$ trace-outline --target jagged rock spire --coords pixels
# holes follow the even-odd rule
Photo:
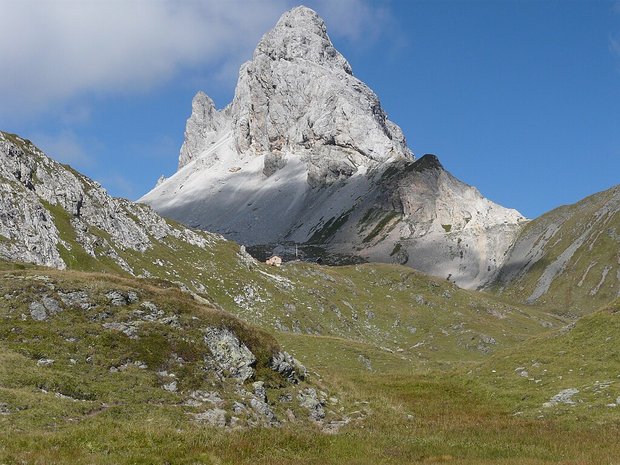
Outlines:
[[[286,12],[273,29],[264,35],[253,54],[253,59],[241,67],[234,99],[231,105],[222,111],[216,111],[211,100],[203,93],[198,93],[194,99],[179,162],[179,168],[195,158],[230,131],[237,151],[241,154],[264,156],[264,174],[268,176],[284,166],[290,156],[300,157],[306,163],[308,170],[308,181],[312,186],[329,184],[335,180],[348,177],[362,166],[370,167],[391,159],[413,159],[400,128],[388,120],[376,95],[362,82],[353,76],[349,63],[334,47],[329,37],[323,20],[311,9],[301,6]]]

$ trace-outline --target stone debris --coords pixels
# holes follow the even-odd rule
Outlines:
[[[227,413],[224,409],[215,408],[214,409],[210,409],[200,413],[194,414],[193,415],[196,421],[212,426],[220,428],[226,427],[226,417]]]
[[[362,354],[359,354],[358,356],[358,360],[368,371],[372,371],[372,365],[370,359]]]
[[[147,364],[141,361],[128,361],[118,366],[114,366],[110,367],[109,371],[113,373],[117,372],[121,372],[125,371],[130,368],[134,367],[140,369],[146,369],[148,368]]]
[[[576,403],[572,398],[581,391],[575,388],[569,388],[561,391],[550,399],[549,401],[543,404],[543,407],[548,408],[555,406],[559,404],[563,404],[572,405]]]
[[[214,391],[207,391],[197,390],[190,393],[188,402],[195,406],[197,405],[201,405],[205,403],[209,403],[218,406],[224,403],[218,392]]]
[[[37,361],[37,366],[42,367],[50,366],[55,363],[55,360],[51,359],[43,358]]]
[[[113,330],[122,332],[127,336],[132,339],[138,339],[137,333],[138,329],[135,324],[131,323],[115,322],[110,322],[108,323],[103,323],[102,326],[105,329]]]
[[[176,381],[172,381],[169,383],[167,383],[162,386],[164,390],[168,391],[169,392],[176,392],[177,390],[177,383]]]
[[[251,256],[247,251],[244,245],[241,245],[239,250],[237,254],[241,263],[248,269],[250,270],[254,268],[257,264],[259,262]]]
[[[111,305],[118,306],[124,306],[129,304],[130,302],[128,295],[123,293],[119,291],[114,290],[107,293],[106,292],[106,296],[109,300]],[[133,295],[137,301],[137,296],[134,292]]]
[[[29,306],[29,311],[32,318],[37,321],[42,321],[46,320],[48,316],[45,308],[43,304],[39,302],[32,302]]]
[[[58,294],[61,300],[65,306],[70,307],[78,307],[84,310],[87,310],[94,306],[91,302],[88,294],[84,291],[72,291],[67,293],[59,292]]]
[[[252,384],[254,395],[250,400],[250,405],[260,421],[265,421],[268,425],[273,425],[277,423],[277,418],[267,402],[266,392],[263,381],[257,381]]]
[[[29,312],[32,318],[37,321],[42,321],[47,320],[48,317],[59,313],[63,310],[58,303],[54,298],[47,296],[43,296],[40,301],[34,301],[29,304]]]
[[[325,412],[324,407],[325,403],[324,400],[320,399],[315,388],[305,388],[299,392],[297,397],[301,407],[307,409],[309,412],[309,418],[315,421],[322,421],[325,417]]]

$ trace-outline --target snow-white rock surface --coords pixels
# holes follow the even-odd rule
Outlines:
[[[353,75],[349,63],[332,45],[321,17],[307,7],[297,7],[283,15],[274,28],[261,39],[251,61],[241,67],[234,99],[224,110],[216,111],[210,98],[199,92],[194,99],[179,160],[179,170],[140,199],[162,214],[194,227],[219,232],[246,245],[271,244],[287,241],[319,244],[333,252],[357,255],[373,261],[394,261],[452,280],[464,287],[479,287],[494,272],[524,219],[518,212],[501,207],[483,198],[477,190],[458,181],[445,171],[434,157],[416,163],[400,128],[388,120],[375,93]]]

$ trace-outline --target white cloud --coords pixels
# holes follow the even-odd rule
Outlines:
[[[31,115],[56,105],[63,105],[83,95],[118,93],[143,92],[168,81],[185,68],[210,65],[214,76],[238,67],[243,59],[247,59],[262,34],[271,28],[281,13],[297,3],[291,0],[64,0],[0,0],[0,60],[3,64],[0,82],[1,113]],[[327,22],[337,26],[336,34],[354,40],[363,36],[382,14],[382,9],[362,0],[343,0],[337,1],[317,0],[309,4],[326,17]]]
[[[0,75],[0,96],[4,105],[16,110],[35,111],[84,93],[131,92],[150,88],[171,78],[181,68],[225,59],[246,50],[287,6],[286,0],[271,0],[267,2],[147,0],[22,0],[2,2],[0,12],[0,60],[3,64],[3,71]]]
[[[337,35],[349,40],[355,41],[364,40],[373,40],[379,36],[384,30],[386,24],[390,22],[391,18],[388,8],[377,1],[371,3],[363,0],[315,0],[316,10],[325,20],[329,28],[330,35]]]

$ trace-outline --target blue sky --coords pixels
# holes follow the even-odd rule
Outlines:
[[[620,1],[413,1],[315,0],[305,2],[325,18],[332,41],[351,63],[355,75],[375,90],[390,118],[402,128],[416,156],[435,152],[448,170],[492,200],[533,217],[555,207],[575,201],[620,182]],[[193,96],[198,89],[207,92],[220,108],[232,100],[238,68],[251,54],[262,34],[272,27],[282,12],[298,3],[287,0],[239,1],[120,0],[94,1],[0,0],[0,59],[4,66],[0,78],[0,128],[31,139],[55,158],[71,165],[102,183],[111,194],[136,199],[151,188],[160,174],[173,174]]]

